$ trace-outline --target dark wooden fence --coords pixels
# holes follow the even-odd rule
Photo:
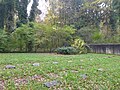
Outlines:
[[[90,47],[92,52],[95,53],[99,53],[112,54],[116,54],[120,55],[120,44],[91,44],[89,45]]]

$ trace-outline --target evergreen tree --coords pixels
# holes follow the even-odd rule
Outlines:
[[[117,23],[116,23],[118,28],[120,28],[120,0],[112,0],[112,7],[115,14],[115,17],[117,21]]]
[[[41,12],[37,7],[38,5],[38,0],[33,0],[33,4],[32,5],[30,14],[29,19],[30,22],[35,21],[35,17],[37,16],[38,13],[40,16]]]
[[[28,22],[27,17],[28,16],[27,11],[28,0],[17,0],[18,3],[15,4],[18,6],[16,6],[18,13],[18,17],[19,19],[17,23],[18,27],[20,24],[26,24]]]
[[[4,29],[4,15],[5,17],[4,12],[4,3],[2,2],[0,2],[0,29]]]
[[[13,32],[14,28],[14,24],[15,26],[14,22],[15,8],[15,0],[6,0],[4,1],[5,5],[4,7],[5,11],[4,9],[5,15],[4,13],[5,26],[5,30],[8,32]]]

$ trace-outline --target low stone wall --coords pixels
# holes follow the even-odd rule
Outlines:
[[[92,52],[96,53],[100,53],[111,54],[116,54],[120,55],[120,44],[91,44],[89,45],[92,51]]]

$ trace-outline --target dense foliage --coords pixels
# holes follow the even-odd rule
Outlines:
[[[40,51],[44,52],[48,51],[52,52],[55,49],[59,47],[68,46],[72,46],[76,39],[77,38],[84,40],[86,44],[95,43],[120,43],[120,8],[120,1],[118,0],[49,0],[50,4],[50,9],[48,14],[42,23],[37,17],[42,13],[38,8],[39,3],[38,1],[40,0],[33,0],[33,3],[31,7],[30,15],[28,15],[27,10],[28,5],[30,2],[30,0],[0,0],[0,40],[0,46],[1,50],[0,51],[16,51],[27,52]],[[35,23],[38,22],[39,20],[39,23]]]
[[[67,24],[68,25],[73,25],[77,30],[76,35],[81,37],[88,43],[113,43],[117,42],[118,43],[120,42],[118,38],[118,37],[120,33],[120,0],[59,0],[60,4],[56,4],[57,6],[59,5],[59,8],[58,6],[57,10],[59,13],[54,13],[56,12],[55,10],[53,11],[55,16],[58,16],[58,21],[60,24],[61,25]]]
[[[73,27],[68,26],[64,26],[63,28],[55,26],[46,25],[46,24],[33,23],[29,23],[25,25],[23,25],[15,30],[15,31],[10,34],[4,31],[1,31],[0,34],[0,51],[4,51],[8,52],[6,51],[13,52],[13,51],[20,52],[50,52],[54,51],[57,47],[68,46],[70,46],[72,44],[73,40],[73,36],[75,32],[75,29],[71,28]]]
[[[77,49],[79,53],[87,53],[87,47],[84,41],[78,38],[79,39],[75,39],[73,45],[72,46]],[[88,49],[89,49],[89,48],[88,47]]]
[[[61,54],[68,55],[78,54],[79,52],[76,48],[72,47],[60,47],[62,48],[57,48],[56,50],[57,54]]]

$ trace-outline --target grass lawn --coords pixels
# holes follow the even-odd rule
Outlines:
[[[47,89],[54,90],[120,90],[120,56],[115,55],[95,54],[71,55],[64,55],[46,54],[42,54],[36,53],[37,54],[32,53],[30,54],[18,53],[11,53],[3,54],[5,53],[1,54],[0,55],[0,90],[49,90]],[[56,80],[59,82],[58,85],[54,86],[55,87],[48,88],[44,86],[44,83],[47,82],[54,81],[52,80]],[[13,65],[17,67],[14,69],[5,69],[6,65]],[[40,63],[40,65],[38,66],[32,66],[33,63]]]

